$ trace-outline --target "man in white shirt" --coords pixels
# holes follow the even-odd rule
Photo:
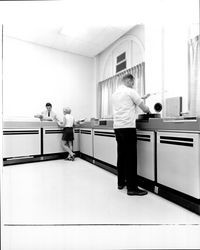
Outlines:
[[[149,107],[145,105],[142,99],[138,94],[133,88],[134,83],[136,79],[130,74],[126,74],[122,79],[123,84],[116,90],[112,97],[113,111],[114,125],[114,129],[116,137],[118,158],[117,160],[118,178],[118,189],[122,189],[127,185],[127,195],[143,195],[147,194],[147,192],[138,188],[137,177],[137,149],[136,126],[135,122],[136,120],[136,107],[138,106],[146,113],[150,113]]]
[[[50,103],[46,103],[46,110],[41,113],[41,120],[44,121],[55,121],[57,120],[57,116],[56,115],[52,110],[52,104]]]

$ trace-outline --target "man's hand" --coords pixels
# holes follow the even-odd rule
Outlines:
[[[146,99],[152,94],[149,93],[141,97],[141,99]]]

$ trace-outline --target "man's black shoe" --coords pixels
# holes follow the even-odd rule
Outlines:
[[[146,195],[148,192],[144,190],[137,189],[135,190],[129,190],[127,191],[127,195],[140,195],[138,196]]]
[[[118,189],[120,190],[124,188],[126,185],[125,184],[123,185],[118,185]]]

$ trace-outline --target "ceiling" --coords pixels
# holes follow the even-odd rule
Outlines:
[[[84,56],[93,57],[95,56],[123,35],[135,25],[141,22],[142,18],[143,6],[144,0],[124,0],[124,2],[116,0],[67,0],[63,1],[4,1],[0,3],[0,14],[4,28],[4,35],[10,37],[26,41],[60,50],[79,54]]]

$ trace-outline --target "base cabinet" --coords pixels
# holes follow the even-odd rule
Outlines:
[[[93,157],[93,140],[92,129],[80,129],[79,135],[80,143],[80,153],[86,154],[87,155]]]
[[[51,154],[65,152],[61,145],[61,141],[62,137],[63,129],[53,127],[55,128],[43,128],[43,154]]]
[[[62,153],[66,151],[62,148],[61,142],[62,138],[63,130],[62,128],[57,128],[53,127],[55,128],[43,128],[43,154],[51,154]],[[74,133],[73,150],[74,152],[79,151],[79,129],[74,129]]]
[[[78,152],[80,149],[79,144],[80,142],[78,141],[80,141],[79,137],[79,133],[80,129],[74,129],[74,137],[73,146],[73,150],[74,152]]]
[[[137,174],[140,176],[150,180],[155,181],[155,132],[151,131],[147,131],[137,130]]]
[[[21,157],[39,155],[41,154],[41,139],[40,128],[27,129],[23,129],[19,128],[21,129],[4,129],[3,132],[3,158],[8,158]]]
[[[188,133],[162,132],[158,132],[157,135],[157,183],[161,184],[199,199],[200,199],[200,134],[196,133]]]
[[[99,130],[95,129],[94,132],[94,158],[115,166],[117,166],[117,145],[114,132],[113,130]]]

